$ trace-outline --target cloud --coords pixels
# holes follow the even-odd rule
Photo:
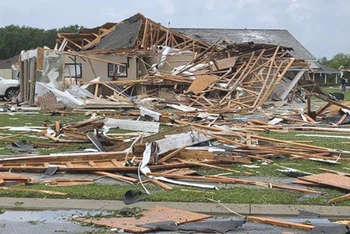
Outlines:
[[[172,15],[174,14],[176,9],[172,1],[173,0],[158,0],[158,2],[161,6],[163,10],[163,13],[166,15]]]
[[[310,19],[315,13],[317,14],[319,7],[320,2],[316,1],[310,1],[312,0],[307,1],[295,0],[290,0],[287,7],[284,12],[291,17],[294,21],[296,23],[300,23],[305,22],[305,21]]]
[[[207,0],[204,6],[205,6],[205,9],[209,10],[213,10],[214,9],[216,4],[214,3],[216,3],[215,0]]]

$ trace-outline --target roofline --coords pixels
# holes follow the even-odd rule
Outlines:
[[[266,30],[273,31],[289,31],[286,29],[278,29],[274,28],[270,29],[263,29],[259,28],[261,29],[247,28],[203,28],[199,27],[195,28],[177,27],[173,28],[170,29],[189,29],[196,30],[200,29],[211,30],[247,30],[264,31],[268,31]]]

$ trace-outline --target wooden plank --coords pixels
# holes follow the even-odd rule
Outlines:
[[[77,180],[73,179],[69,180],[67,179],[63,180],[57,179],[55,180],[47,183],[44,185],[51,187],[59,187],[72,186],[87,185],[94,184],[94,181],[92,180],[84,179],[86,180],[80,179]]]
[[[38,47],[37,50],[37,63],[36,70],[39,71],[43,71],[44,61],[44,52],[43,48]]]
[[[340,175],[350,177],[350,174],[348,173],[338,171],[324,168],[318,168],[319,170],[323,170],[322,171],[331,173]]]
[[[30,178],[29,177],[18,174],[7,172],[0,172],[0,179],[4,180],[5,181],[19,181],[26,182],[30,180]]]
[[[58,192],[45,190],[29,189],[22,188],[6,187],[0,187],[0,190],[12,191],[19,192],[37,193],[43,194],[54,195],[59,195],[64,196],[68,194],[66,193]]]
[[[155,179],[151,179],[150,182],[154,184],[159,186],[165,190],[171,190],[174,189],[170,186],[160,181]]]
[[[180,152],[186,148],[186,146],[184,146],[182,147],[177,149],[170,153],[158,160],[158,163],[162,163],[177,155]]]
[[[344,115],[343,113],[343,115],[340,119],[336,124],[337,125],[341,125],[344,121],[348,115],[346,112]]]
[[[55,129],[56,133],[59,133],[60,131],[60,127],[61,129],[60,124],[60,123],[61,122],[57,121],[55,123]]]
[[[186,159],[195,159],[203,161],[204,160],[213,160],[215,159],[215,155],[211,152],[204,150],[187,150],[185,149],[180,152],[179,153],[179,158]]]
[[[101,171],[95,171],[94,174],[105,176],[111,178],[125,182],[125,181],[131,183],[137,183],[138,181],[138,179],[133,178],[120,175],[119,175],[112,173]]]
[[[332,199],[328,201],[328,204],[332,204],[343,201],[348,200],[350,200],[350,193],[348,194],[347,194],[343,196],[335,198]]]
[[[291,182],[294,184],[297,184],[307,186],[311,186],[322,187],[324,186],[316,183],[315,183],[307,181],[303,181],[303,180],[298,179]]]
[[[190,161],[182,160],[180,161],[188,165],[197,166],[207,168],[216,169],[230,172],[239,173],[240,175],[241,171],[234,170],[226,168],[213,165],[212,165],[205,163]]]
[[[316,174],[308,176],[300,177],[299,178],[299,179],[316,183],[322,184],[328,186],[337,188],[345,190],[350,191],[350,178],[345,176],[329,173],[323,173],[321,174]]]
[[[283,221],[269,218],[252,216],[247,216],[247,220],[254,222],[266,224],[270,224],[272,225],[279,226],[283,227],[292,228],[309,231],[313,229],[315,227],[311,225],[302,224],[291,222]]]

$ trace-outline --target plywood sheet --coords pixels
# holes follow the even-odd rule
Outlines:
[[[213,65],[212,68],[213,71],[221,70],[229,68],[234,67],[235,64],[237,60],[237,57],[228,57],[230,58],[220,59],[222,60],[217,60],[215,61],[216,65]]]
[[[210,85],[214,83],[218,80],[218,77],[210,75],[198,75],[200,76],[196,76],[196,78],[192,83],[188,89],[187,92],[194,92],[192,93],[198,94],[203,91]]]
[[[350,177],[329,173],[324,173],[320,174],[317,174],[308,176],[300,177],[299,179],[328,186],[346,190],[350,191]]]
[[[138,227],[138,225],[143,225],[149,223],[154,223],[168,221],[173,221],[176,223],[182,224],[190,222],[199,221],[211,217],[210,215],[206,215],[192,212],[174,209],[169,208],[160,206],[156,206],[151,209],[141,213],[142,215],[140,219],[132,218],[115,218],[117,217],[109,218],[91,219],[79,218],[75,218],[74,220],[86,223],[88,223],[115,228],[123,229],[127,232],[135,232],[133,233],[147,232],[152,231],[148,228]]]

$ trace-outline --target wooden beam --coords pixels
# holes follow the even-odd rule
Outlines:
[[[292,228],[309,231],[313,229],[314,227],[313,225],[309,225],[296,223],[292,222],[278,220],[269,218],[252,216],[247,216],[247,220],[254,222],[266,224],[270,224],[272,225],[279,226],[283,227]]]

